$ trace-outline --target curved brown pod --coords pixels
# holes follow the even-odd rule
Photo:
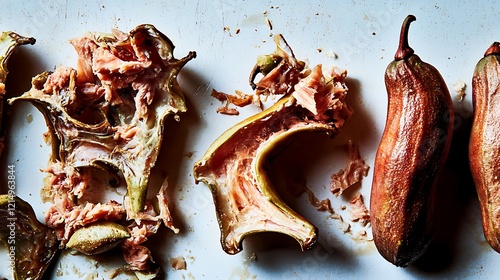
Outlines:
[[[385,75],[385,80],[388,96],[388,108],[386,124],[376,155],[370,203],[371,219],[374,242],[381,255],[396,266],[407,266],[414,262],[425,250],[432,238],[434,230],[434,204],[437,178],[442,170],[449,151],[452,135],[454,115],[452,101],[446,85],[438,70],[431,65],[422,61],[409,46],[407,36],[410,23],[417,18],[410,14],[405,20],[402,26],[399,47],[395,55],[395,60],[388,65]]]
[[[487,241],[494,250],[500,253],[500,43],[496,42],[489,47],[484,56],[477,64],[473,76],[472,84],[474,116],[469,146],[469,160],[472,174],[480,203],[484,234]]]

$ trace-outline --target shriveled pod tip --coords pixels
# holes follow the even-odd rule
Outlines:
[[[395,55],[395,60],[402,60],[414,54],[414,50],[409,46],[408,39],[408,34],[410,23],[416,20],[416,17],[413,15],[408,15],[405,19],[402,25],[400,34],[399,45]]]
[[[484,56],[493,55],[500,55],[500,42],[494,42],[486,51],[484,55]]]

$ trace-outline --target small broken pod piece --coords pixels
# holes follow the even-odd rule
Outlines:
[[[500,252],[500,180],[498,174],[500,167],[500,124],[499,120],[500,114],[500,42],[494,42],[486,51],[483,58],[479,60],[475,68],[472,81],[473,115],[473,121],[469,145],[469,160],[471,171],[479,199],[482,216],[482,222],[484,235],[488,243],[495,251]]]
[[[395,55],[395,60],[388,65],[385,75],[385,81],[388,97],[388,108],[385,128],[376,154],[370,203],[371,222],[374,242],[380,254],[394,265],[404,267],[410,265],[422,255],[431,241],[435,230],[435,201],[438,177],[444,166],[450,147],[453,129],[454,115],[452,100],[444,80],[436,68],[420,59],[408,45],[408,32],[410,23],[417,18],[411,15],[404,20],[401,29],[399,47]]]
[[[17,47],[21,45],[31,44],[32,46],[35,42],[35,39],[31,37],[25,37],[21,36],[13,32],[8,31],[0,33],[0,138],[0,157],[3,150],[3,120],[3,110],[4,102],[3,100],[6,92],[5,88],[5,84],[7,77],[9,71],[7,67],[9,58]]]
[[[66,245],[67,248],[73,249],[86,255],[93,255],[102,253],[114,248],[125,239],[130,237],[130,233],[126,227],[117,223],[108,221],[102,221],[90,224],[75,231]]]
[[[18,34],[14,32],[9,31],[5,31],[0,34],[0,93],[5,94],[5,82],[9,71],[7,67],[8,65],[8,61],[10,57],[16,48],[21,45],[25,45],[29,44],[33,45],[37,41],[32,37],[25,37]]]
[[[38,221],[32,207],[26,202],[18,197],[6,194],[0,195],[0,238],[6,246],[8,250],[10,265],[14,274],[14,279],[42,279],[47,268],[58,251],[59,243],[53,230],[44,225]]]
[[[111,166],[122,172],[127,184],[127,191],[124,202],[128,217],[133,218],[139,212],[144,210],[146,196],[151,168],[155,165],[164,134],[164,121],[167,116],[181,113],[186,111],[185,99],[177,80],[178,73],[187,62],[196,57],[196,52],[190,52],[185,58],[177,59],[173,56],[174,44],[152,25],[145,24],[136,27],[127,34],[116,30],[111,34],[91,33],[71,41],[78,55],[78,68],[60,67],[53,72],[44,72],[33,78],[31,89],[20,97],[8,100],[12,103],[19,100],[30,101],[43,113],[50,131],[53,148],[52,161],[76,168],[90,166]]]
[[[276,232],[286,234],[297,240],[303,250],[311,249],[317,238],[317,228],[286,205],[278,196],[269,178],[267,167],[270,159],[275,155],[298,134],[308,132],[325,132],[330,135],[336,135],[351,112],[345,102],[347,88],[344,83],[346,72],[337,68],[324,69],[320,64],[312,69],[307,69],[296,79],[286,79],[289,84],[273,84],[273,86],[291,89],[270,108],[240,122],[223,133],[209,148],[204,155],[194,166],[194,177],[197,182],[201,181],[208,185],[212,193],[221,234],[221,242],[224,251],[229,254],[236,254],[242,250],[242,241],[247,235],[263,232]],[[278,72],[271,71],[266,75],[287,76],[294,66],[288,64],[286,67],[276,66],[287,72]],[[283,59],[281,63],[288,63],[294,54],[289,53],[290,57]],[[285,81],[278,77],[275,81]],[[270,78],[265,75],[262,79]],[[276,40],[277,43],[285,40]]]

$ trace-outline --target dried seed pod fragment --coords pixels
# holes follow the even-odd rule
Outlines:
[[[58,251],[59,243],[53,230],[52,230],[38,221],[32,207],[26,202],[18,197],[5,194],[0,196],[0,238],[8,249],[10,261],[13,266],[14,279],[42,279],[47,268]]]
[[[322,132],[335,136],[351,112],[344,101],[347,89],[344,83],[346,72],[334,67],[325,70],[321,65],[302,71],[304,63],[296,60],[291,50],[282,37],[275,38],[278,45],[277,54],[282,58],[274,69],[270,69],[256,86],[257,92],[268,92],[279,91],[285,95],[268,109],[237,124],[226,131],[212,144],[201,159],[194,165],[194,174],[196,182],[202,181],[209,186],[212,192],[221,233],[221,241],[224,251],[230,254],[235,254],[242,250],[241,242],[247,235],[267,231],[283,233],[296,239],[303,250],[311,248],[316,241],[317,229],[310,223],[290,208],[280,199],[268,177],[266,168],[268,161],[280,151],[295,136],[301,133]]]
[[[140,25],[127,34],[114,30],[114,34],[90,33],[86,36],[71,41],[79,56],[77,69],[61,67],[52,72],[45,72],[33,78],[31,90],[19,97],[10,100],[11,103],[18,100],[30,101],[43,113],[51,132],[53,148],[52,161],[59,161],[66,165],[76,167],[108,165],[116,168],[122,172],[126,180],[127,190],[124,202],[129,218],[134,217],[139,212],[144,210],[145,201],[150,172],[156,161],[163,136],[163,123],[167,116],[181,113],[186,111],[185,99],[177,81],[177,76],[182,67],[190,60],[196,57],[196,52],[191,52],[181,60],[173,57],[174,44],[152,25]]]
[[[9,59],[17,47],[21,45],[31,44],[32,46],[35,42],[35,39],[31,37],[25,37],[13,32],[8,31],[0,33],[0,135],[0,153],[0,157],[4,148],[2,127],[3,121],[3,115],[4,97],[6,92],[5,85],[8,73],[9,72],[7,67]]]

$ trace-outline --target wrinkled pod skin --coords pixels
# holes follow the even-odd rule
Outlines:
[[[18,197],[10,194],[0,194],[0,240],[6,248],[9,248],[9,257],[13,279],[18,280],[29,280],[49,279],[45,274],[51,263],[55,260],[59,250],[59,243],[54,230],[39,222],[33,209],[30,204]],[[17,234],[12,235],[13,231]]]
[[[483,229],[486,240],[495,251],[500,252],[500,180],[499,176],[500,164],[500,120],[499,116],[500,110],[500,43],[496,42],[489,47],[484,56],[477,64],[473,75],[472,84],[474,116],[469,145],[469,158],[470,166],[481,208]]]
[[[437,179],[445,163],[449,150],[452,136],[454,112],[451,98],[443,78],[435,68],[421,60],[408,45],[407,35],[410,23],[417,18],[411,15],[405,19],[401,31],[400,45],[393,62],[388,65],[385,76],[385,80],[388,96],[388,108],[386,124],[376,155],[370,203],[371,219],[374,242],[380,254],[396,266],[405,267],[410,265],[422,255],[432,239],[434,228],[434,209]]]

